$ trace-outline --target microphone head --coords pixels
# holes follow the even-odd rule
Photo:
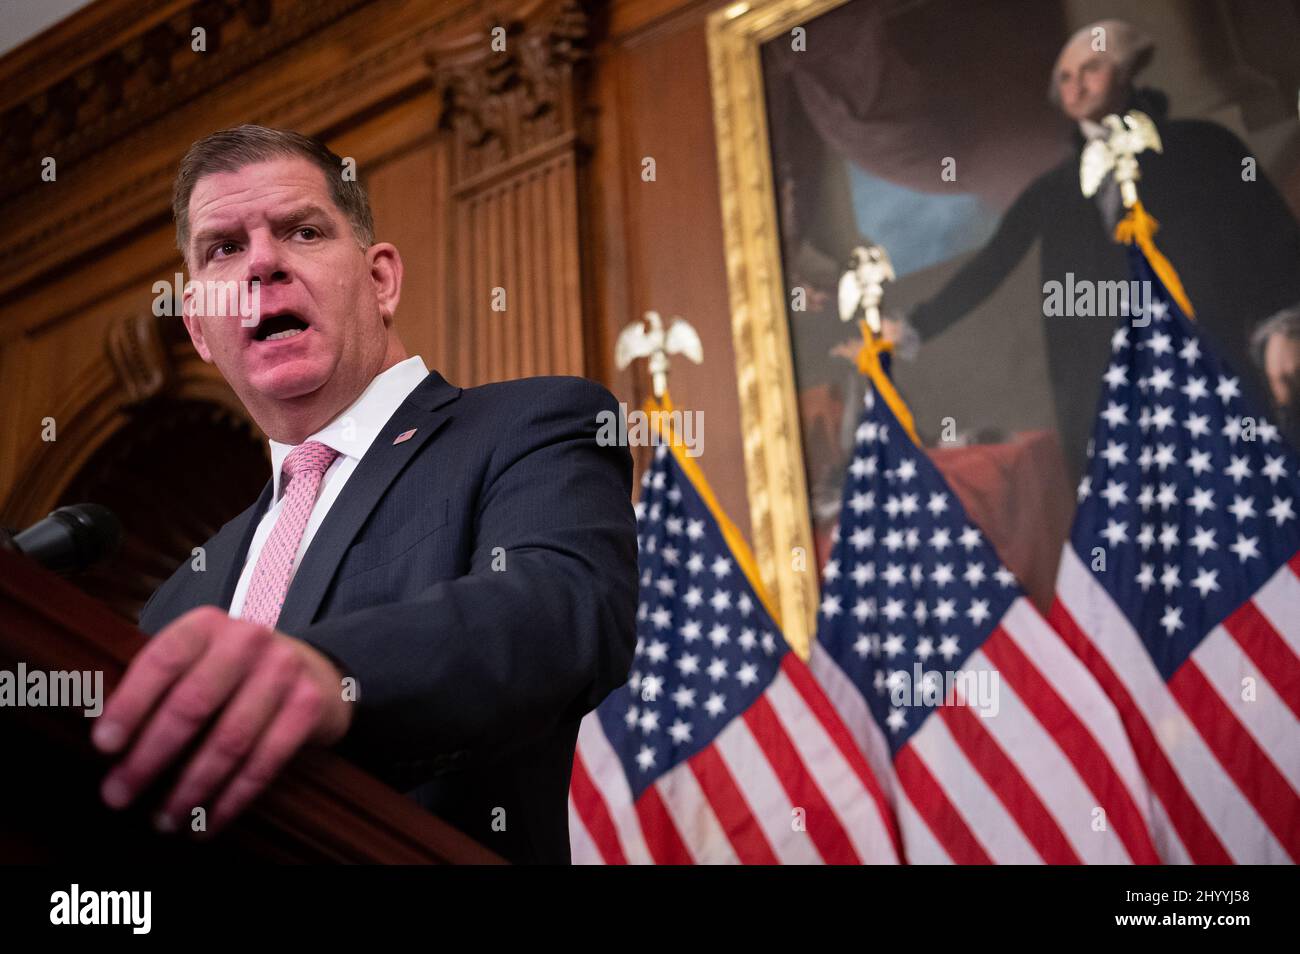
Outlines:
[[[113,555],[120,546],[122,537],[120,521],[108,508],[93,502],[60,507],[45,518],[13,537],[13,542],[21,551],[55,572],[64,573],[79,572]]]

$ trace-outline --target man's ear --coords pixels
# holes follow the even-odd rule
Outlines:
[[[197,287],[195,281],[191,280],[186,283],[183,291],[182,310],[182,316],[186,329],[197,352],[205,363],[212,363],[211,353],[207,345],[200,320],[196,298]]]
[[[369,248],[366,253],[377,300],[386,323],[390,323],[398,307],[404,271],[400,254],[395,246],[390,243],[377,243]]]

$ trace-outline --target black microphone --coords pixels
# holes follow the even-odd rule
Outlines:
[[[97,504],[87,503],[61,507],[27,529],[13,535],[11,542],[18,550],[56,573],[65,574],[80,572],[114,554],[120,545],[122,535],[120,522],[108,508]]]

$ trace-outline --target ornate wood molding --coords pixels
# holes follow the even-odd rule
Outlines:
[[[15,102],[5,103],[0,118],[0,163],[6,169],[31,173],[0,178],[0,203],[38,186],[41,157],[52,156],[61,164],[74,164],[220,83],[247,70],[268,57],[363,4],[366,0],[300,0],[292,4],[267,0],[197,0],[184,4],[153,2],[141,10],[127,10],[108,26],[120,32],[105,34],[104,25],[93,21],[62,45],[69,58],[47,57],[44,63],[72,63],[70,71],[52,74],[49,84]],[[31,78],[9,75],[24,58],[21,51],[0,75],[6,85],[31,90]],[[203,28],[207,52],[223,51],[219,58],[192,51],[193,29]],[[93,60],[84,57],[92,47],[101,51]]]
[[[147,314],[133,314],[120,319],[109,327],[106,340],[106,351],[125,394],[125,403],[134,403],[159,395],[167,388],[172,376],[172,366],[157,318]]]
[[[501,2],[486,4],[463,31],[443,37],[426,56],[442,105],[441,126],[450,133],[451,241],[449,245],[450,311],[459,317],[456,329],[447,329],[442,351],[455,359],[449,365],[457,380],[469,384],[533,374],[583,374],[584,362],[580,254],[579,173],[585,157],[585,117],[580,106],[592,24],[586,5],[576,0],[532,0],[516,6]]]
[[[41,448],[34,433],[30,446],[20,448],[17,459],[28,462],[15,481],[10,496],[0,502],[0,522],[24,526],[49,512],[94,454],[128,424],[128,413],[142,387],[146,392],[161,375],[165,383],[150,395],[205,402],[256,430],[256,426],[214,366],[205,364],[188,345],[167,345],[165,353],[146,358],[135,357],[127,374],[134,376],[136,393],[124,385],[121,368],[112,360],[93,365],[80,375],[51,414],[57,426],[57,440]]]
[[[171,181],[184,146],[197,134],[187,114],[211,102],[211,121],[200,130],[204,133],[243,120],[319,133],[365,111],[383,99],[433,82],[425,56],[439,38],[460,27],[468,0],[451,0],[392,39],[368,45],[342,70],[331,60],[331,71],[308,84],[280,90],[259,101],[255,113],[230,109],[220,97],[237,77],[241,78],[314,30],[339,32],[348,25],[348,15],[375,4],[375,0],[277,0],[270,20],[256,31],[239,26],[243,21],[227,19],[228,29],[238,34],[224,42],[221,56],[205,60],[195,54],[183,77],[173,74],[158,87],[138,91],[143,98],[158,101],[144,114],[122,109],[89,124],[69,146],[77,151],[58,154],[59,170],[81,175],[75,203],[51,203],[39,186],[40,150],[34,149],[18,166],[6,165],[0,180],[0,212],[18,225],[0,240],[0,254],[9,265],[0,277],[0,301],[30,288],[61,264],[125,232],[169,222]],[[55,50],[68,49],[71,60],[86,34],[95,35],[96,49],[128,45],[135,34],[121,22],[88,15],[66,21],[79,25],[70,37],[49,40]],[[30,44],[0,59],[0,76],[17,89],[30,91],[34,77],[16,72],[29,58]],[[172,0],[146,5],[136,35],[159,17],[176,16],[189,5]],[[0,98],[0,111],[40,101],[47,87],[7,105]],[[62,74],[35,68],[35,84],[59,82]],[[180,144],[172,151],[158,152],[157,143],[171,138]],[[279,37],[281,19],[292,20],[292,29]],[[127,0],[98,6],[131,9]],[[147,170],[125,178],[118,169]]]
[[[442,123],[455,133],[454,180],[460,183],[578,129],[574,69],[589,58],[590,18],[579,0],[545,0],[512,7],[503,3],[491,4],[476,28],[431,50],[428,59],[443,101]],[[504,36],[494,37],[493,30],[504,30]]]

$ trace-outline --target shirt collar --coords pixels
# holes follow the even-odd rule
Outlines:
[[[1108,139],[1110,134],[1110,129],[1102,124],[1087,119],[1079,120],[1079,129],[1086,142],[1095,139]]]
[[[406,398],[427,376],[429,372],[421,357],[416,355],[402,361],[375,376],[356,400],[322,428],[305,439],[319,441],[345,456],[360,460],[379,433]],[[281,473],[285,458],[297,446],[268,439],[271,454],[273,473],[273,502],[278,500],[281,487]]]

